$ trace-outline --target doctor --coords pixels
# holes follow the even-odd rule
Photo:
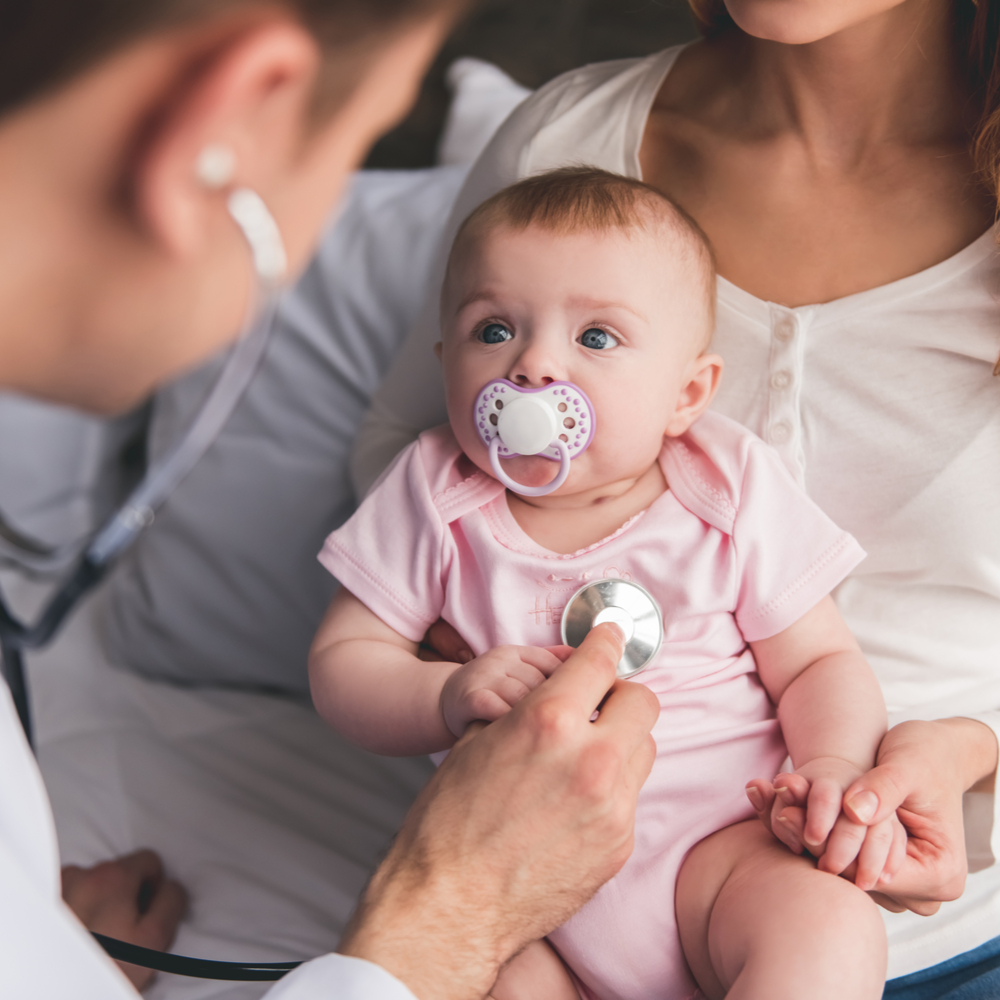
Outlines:
[[[162,380],[202,359],[236,334],[254,282],[247,245],[226,209],[226,184],[206,183],[205,150],[225,150],[223,174],[260,195],[279,224],[293,271],[304,263],[345,178],[377,135],[397,120],[412,100],[418,79],[461,5],[460,0],[148,0],[52,0],[29,4],[0,3],[0,387],[107,414],[140,401]],[[269,998],[468,999],[485,995],[503,961],[563,921],[620,867],[630,852],[636,795],[651,766],[655,699],[641,686],[613,682],[621,635],[603,625],[555,675],[500,722],[467,734],[416,802],[388,857],[375,876],[337,953],[310,962],[278,983]],[[135,996],[148,974],[133,968],[125,976],[95,945],[85,927],[153,948],[168,948],[186,904],[182,888],[164,878],[159,860],[150,851],[63,873],[62,903],[53,823],[41,781],[6,690],[0,690],[0,996],[108,1000]],[[598,720],[589,719],[611,688]]]

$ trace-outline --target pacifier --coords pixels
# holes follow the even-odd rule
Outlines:
[[[497,379],[487,384],[475,399],[473,416],[479,435],[489,449],[490,464],[495,476],[505,487],[523,496],[544,496],[559,488],[568,477],[571,460],[584,452],[593,440],[596,418],[593,406],[584,391],[571,382],[553,382],[541,388],[522,388],[507,379]],[[561,463],[554,479],[545,485],[532,487],[515,482],[500,467],[500,458],[536,455]]]

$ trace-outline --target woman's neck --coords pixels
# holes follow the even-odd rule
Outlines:
[[[734,33],[722,43],[739,55],[731,64],[740,78],[737,87],[741,107],[732,109],[746,125],[765,134],[795,133],[819,159],[848,168],[863,158],[867,150],[883,143],[927,145],[968,135],[978,117],[956,49],[951,4],[942,0],[910,0],[821,40],[795,46]]]

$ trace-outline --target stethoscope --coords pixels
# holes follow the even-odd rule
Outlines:
[[[228,194],[227,208],[250,246],[258,289],[242,333],[230,353],[219,376],[184,436],[153,466],[115,514],[97,532],[84,541],[52,548],[19,532],[0,514],[0,559],[35,572],[53,573],[66,566],[66,576],[32,624],[21,621],[12,611],[0,588],[0,647],[3,673],[28,743],[34,746],[29,694],[23,664],[23,651],[38,649],[50,642],[83,596],[101,581],[116,561],[154,519],[155,512],[174,491],[213,443],[250,383],[262,359],[275,318],[281,282],[286,272],[286,255],[278,226],[260,196],[246,188],[236,188]],[[101,935],[92,935],[112,958],[159,971],[197,978],[233,981],[274,981],[302,963],[237,963],[210,961],[154,951]]]

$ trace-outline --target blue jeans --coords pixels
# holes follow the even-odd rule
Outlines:
[[[882,1000],[995,1000],[1000,997],[1000,937],[996,937],[977,948],[929,968],[887,982]]]

